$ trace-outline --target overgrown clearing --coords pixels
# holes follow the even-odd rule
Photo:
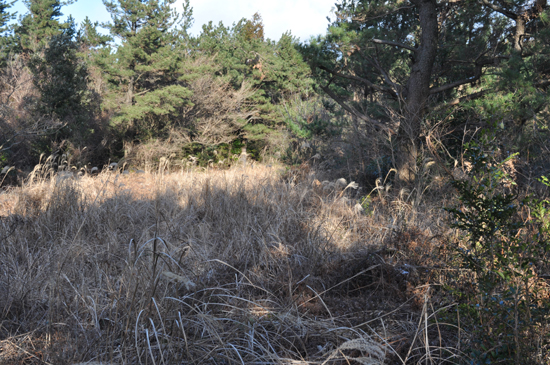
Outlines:
[[[447,229],[439,207],[413,210],[405,199],[372,200],[373,213],[357,213],[344,197],[355,198],[357,191],[318,189],[313,172],[296,174],[279,167],[259,166],[163,175],[103,173],[96,177],[46,179],[1,193],[2,234],[0,283],[2,292],[1,363],[70,364],[93,361],[111,364],[239,363],[278,364],[415,363],[426,360],[458,362],[461,357],[457,328],[434,321],[434,313],[445,308],[435,285],[440,274],[436,269]]]
[[[550,365],[550,10],[549,1],[336,0],[324,33],[302,41],[286,31],[279,39],[265,39],[261,13],[249,14],[231,25],[209,21],[199,34],[191,34],[193,3],[188,0],[103,0],[108,20],[62,18],[72,0],[23,0],[28,11],[15,20],[14,1],[0,0],[0,364],[389,364]],[[277,4],[287,17],[298,11],[313,14],[295,3]]]

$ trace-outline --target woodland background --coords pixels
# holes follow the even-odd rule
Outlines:
[[[413,2],[409,4],[345,1],[337,4],[326,34],[301,43],[288,32],[278,40],[264,39],[262,19],[258,13],[231,26],[204,24],[202,33],[193,38],[187,32],[193,21],[191,5],[187,1],[180,10],[172,8],[173,1],[150,1],[104,2],[113,20],[103,25],[110,33],[103,36],[89,19],[78,25],[71,19],[60,23],[64,2],[51,0],[27,1],[28,10],[14,24],[9,1],[2,2],[2,147],[1,164],[28,170],[38,163],[40,155],[69,152],[76,166],[101,165],[124,158],[143,164],[145,158],[157,163],[162,156],[179,160],[198,155],[201,164],[222,161],[245,145],[256,160],[276,153],[290,165],[305,161],[320,152],[324,164],[347,170],[345,175],[361,181],[386,175],[392,165],[401,181],[414,178],[416,163],[427,150],[438,154],[442,164],[454,164],[461,152],[461,144],[468,141],[479,127],[493,128],[507,153],[520,152],[521,158],[545,172],[548,69],[548,35],[546,3],[487,2]],[[302,142],[308,147],[307,156],[296,155]]]
[[[103,0],[112,20],[106,23],[60,21],[65,2],[57,0],[24,0],[29,12],[14,19],[11,1],[0,0],[0,263],[0,363],[236,363],[372,364],[387,363],[549,364],[550,252],[549,175],[550,171],[550,11],[546,0],[483,0],[337,1],[325,34],[299,41],[289,31],[277,40],[265,39],[261,14],[248,14],[231,26],[207,23],[196,37],[188,33],[193,21],[192,3],[185,1],[179,10],[172,7],[176,0]]]

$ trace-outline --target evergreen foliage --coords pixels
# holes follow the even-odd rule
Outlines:
[[[7,11],[12,7],[15,2],[15,0],[10,1],[8,0],[1,0],[0,3],[0,33],[3,33],[9,29],[8,25],[9,21],[15,18],[15,15]]]
[[[175,29],[179,16],[171,7],[175,0],[157,1],[103,1],[111,15],[113,21],[104,25],[109,29],[112,36],[122,43],[114,50],[106,48],[96,56],[95,61],[106,75],[110,86],[107,105],[111,108],[116,108],[116,113],[112,120],[114,124],[121,125],[139,135],[148,136],[155,136],[166,127],[170,126],[173,120],[182,112],[182,108],[189,105],[190,91],[179,80],[181,73],[181,53],[173,49],[177,41]]]
[[[62,15],[61,10],[62,6],[68,3],[63,3],[59,0],[23,0],[30,12],[21,19],[21,23],[15,30],[18,37],[18,46],[21,52],[30,53],[36,52],[46,45],[48,41],[52,36],[61,34],[66,29],[70,27],[70,23],[62,23],[58,20]]]
[[[509,100],[514,106],[515,120],[540,118],[548,103],[547,87],[550,70],[547,66],[548,44],[546,35],[549,27],[546,1],[522,1],[506,2],[483,0],[472,2],[460,2],[412,1],[406,5],[399,1],[379,1],[345,0],[337,3],[335,15],[326,35],[312,40],[304,50],[322,90],[370,130],[393,134],[392,143],[398,151],[395,163],[401,180],[407,181],[414,179],[417,158],[424,143],[421,137],[429,114],[435,111],[439,119],[445,118],[445,112],[474,100]],[[460,125],[465,121],[450,119]],[[483,109],[477,109],[483,115]]]
[[[62,119],[69,117],[79,120],[78,124],[83,123],[82,119],[84,115],[84,102],[87,89],[87,68],[82,59],[78,57],[78,44],[76,40],[76,31],[74,22],[69,21],[69,26],[60,33],[52,36],[43,52],[43,56],[36,54],[30,59],[29,66],[34,76],[33,82],[40,93],[41,109],[42,113]]]
[[[104,47],[108,45],[108,43],[112,41],[112,37],[108,35],[104,35],[97,31],[100,22],[92,22],[87,16],[80,27],[78,34],[78,41],[81,47],[87,49],[87,50],[99,47]]]
[[[14,47],[14,42],[13,35],[11,31],[13,27],[9,25],[9,22],[15,18],[15,14],[8,11],[16,1],[14,0],[11,1],[7,0],[0,0],[0,66],[4,67],[7,57]]]

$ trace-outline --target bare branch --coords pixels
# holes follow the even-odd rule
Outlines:
[[[0,152],[17,149],[18,146],[28,144],[33,138],[50,134],[55,133],[67,125],[67,124],[53,118],[45,116],[38,116],[31,112],[26,106],[25,99],[29,99],[36,96],[36,91],[32,82],[32,74],[26,66],[26,62],[22,56],[14,55],[9,55],[7,62],[0,75]]]
[[[509,18],[515,20],[518,18],[518,15],[515,13],[505,9],[502,7],[492,3],[490,1],[486,0],[479,0],[481,4],[485,5],[485,6],[490,8],[495,11],[500,13]]]
[[[223,143],[230,143],[241,128],[257,115],[258,111],[247,101],[256,91],[250,83],[243,82],[240,89],[236,90],[228,82],[208,76],[204,76],[195,80],[190,84],[190,88],[193,92],[191,99],[192,105],[185,110],[183,114],[182,126],[185,131],[181,136],[187,143],[197,143],[205,145],[217,145]]]
[[[474,75],[470,77],[460,80],[443,85],[438,87],[430,88],[430,94],[434,94],[449,90],[468,83],[472,83],[480,79],[483,74],[483,67],[490,65],[498,65],[499,60],[503,58],[508,58],[506,57],[494,57],[496,58],[487,59],[480,62],[476,61],[475,66]]]
[[[327,87],[321,85],[322,90],[341,106],[345,110],[357,118],[366,122],[372,125],[377,128],[388,132],[395,135],[395,131],[386,125],[380,122],[375,120],[364,114],[356,110],[353,106],[346,104],[344,100],[339,97]]]
[[[411,51],[416,52],[418,49],[403,43],[385,40],[376,39],[372,39],[372,42],[378,44],[384,44],[398,47],[410,50]]]
[[[389,15],[397,13],[403,10],[413,9],[416,7],[412,5],[405,5],[407,6],[403,6],[393,9],[392,11],[384,12],[378,15],[369,17],[363,15],[363,16],[354,15],[353,18],[354,21],[362,22],[364,23],[370,20],[380,19]]]
[[[487,90],[483,90],[449,101],[448,103],[442,104],[435,108],[434,111],[437,112],[443,111],[467,101],[474,100],[494,91],[493,89],[485,89]]]
[[[33,136],[37,137],[55,133],[67,126],[67,122],[63,123],[46,119],[40,118],[37,122],[26,126],[21,130],[12,132],[10,136],[0,135],[5,138],[4,143],[0,147],[0,152],[9,150],[14,147],[21,143],[23,141],[15,141],[15,139],[29,137]]]
[[[385,81],[393,90],[396,96],[397,95],[401,94],[403,87],[400,85],[392,81],[388,74],[380,65],[377,59],[375,57],[374,59],[365,55],[359,47],[356,47],[356,52],[359,53],[362,58],[363,58],[374,67],[376,68],[379,73],[383,76]]]
[[[319,68],[332,74],[333,76],[337,76],[343,78],[357,81],[362,83],[375,90],[386,93],[390,93],[391,95],[395,95],[395,91],[392,88],[384,87],[377,85],[366,79],[358,76],[350,75],[343,74],[333,70],[331,70],[324,66],[318,66]]]
[[[476,75],[471,77],[443,85],[439,87],[431,88],[430,90],[430,94],[434,94],[458,87],[458,86],[477,81],[480,77],[482,75]]]
[[[135,97],[140,96],[145,94],[150,91],[151,91],[151,89],[147,89],[143,91],[132,95]]]

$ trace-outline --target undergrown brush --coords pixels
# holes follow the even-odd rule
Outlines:
[[[440,313],[450,305],[437,287],[447,228],[440,219],[440,206],[415,208],[397,195],[372,200],[372,212],[355,209],[360,200],[355,190],[347,187],[319,189],[314,171],[292,180],[277,168],[260,165],[219,170],[165,174],[103,172],[96,176],[69,176],[38,179],[0,194],[0,316],[0,364],[164,364],[185,363],[208,364],[338,364],[459,363],[469,359],[460,349],[460,331],[438,320]]]

